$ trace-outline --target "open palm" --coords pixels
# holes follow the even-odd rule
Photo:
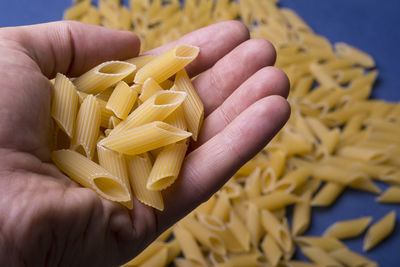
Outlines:
[[[58,170],[50,161],[50,108],[53,87],[48,80],[58,72],[73,76],[78,76],[95,65],[110,59],[125,59],[137,56],[140,44],[136,36],[128,32],[120,32],[73,22],[59,22],[33,26],[0,29],[0,252],[0,266],[54,266],[115,266],[125,262],[140,252],[158,235],[209,197],[222,186],[237,169],[264,147],[289,117],[289,107],[285,99],[289,88],[286,76],[279,70],[271,66],[275,59],[274,49],[267,41],[260,39],[248,40],[248,30],[236,20],[213,25],[191,33],[181,38],[177,42],[199,46],[201,50],[199,57],[187,67],[189,74],[196,77],[194,84],[205,106],[205,120],[199,140],[189,152],[178,180],[164,195],[166,209],[162,212],[156,211],[135,200],[133,212],[122,206],[102,199],[89,189],[81,188]],[[152,54],[159,54],[175,44],[172,43],[148,52]]]

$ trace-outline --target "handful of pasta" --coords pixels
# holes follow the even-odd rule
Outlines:
[[[178,45],[158,56],[141,56],[124,61],[108,61],[97,66],[73,80],[59,73],[54,82],[55,89],[51,114],[56,124],[53,131],[54,148],[52,159],[58,168],[79,184],[93,190],[100,196],[109,200],[119,202],[129,208],[133,209],[132,190],[138,200],[145,204],[160,210],[164,209],[161,191],[171,185],[177,178],[187,150],[190,137],[196,140],[204,117],[203,104],[198,96],[184,67],[195,59],[200,48],[188,45]]]

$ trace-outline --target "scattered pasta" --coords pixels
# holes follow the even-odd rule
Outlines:
[[[339,240],[360,235],[368,228],[363,250],[369,250],[389,234],[395,225],[395,214],[391,213],[368,229],[372,217],[367,217],[334,223],[322,237],[301,236],[308,228],[311,222],[312,207],[325,207],[334,204],[347,187],[379,195],[377,202],[400,203],[400,144],[398,137],[400,130],[400,104],[368,99],[378,74],[372,57],[351,45],[343,43],[332,44],[325,38],[313,32],[306,22],[291,9],[278,7],[278,0],[217,1],[209,0],[187,1],[183,4],[177,0],[130,0],[131,11],[114,0],[100,0],[97,8],[91,5],[89,0],[82,0],[64,12],[64,17],[116,29],[133,31],[140,37],[142,52],[154,48],[201,27],[224,20],[239,19],[249,26],[251,37],[267,38],[277,50],[276,66],[285,71],[292,87],[288,98],[292,108],[292,114],[287,124],[264,149],[240,169],[221,190],[175,226],[160,237],[138,256],[123,266],[166,266],[172,262],[177,266],[327,266],[377,266],[378,264],[350,250]],[[184,154],[186,141],[190,135],[196,141],[204,114],[203,107],[181,64],[188,64],[197,54],[199,49],[188,46],[184,48],[177,46],[158,59],[148,55],[95,68],[72,84],[85,86],[78,94],[80,104],[86,97],[85,93],[98,93],[98,89],[87,85],[86,81],[109,69],[128,84],[135,82],[134,88],[142,105],[125,118],[123,111],[116,115],[115,110],[123,107],[106,102],[111,92],[104,91],[96,95],[101,111],[101,126],[109,128],[98,141],[105,147],[117,149],[116,140],[128,132],[150,123],[154,117],[165,115],[162,119],[175,134],[185,136],[184,141],[175,140],[159,152],[153,166],[148,148],[138,151],[143,154],[126,156],[130,177],[141,177],[131,181],[134,193],[141,202],[162,210],[163,204],[159,189],[167,185],[177,177],[173,165],[169,166],[165,154]],[[74,111],[62,117],[60,110],[73,110],[72,104],[65,104],[53,112],[60,130],[74,128],[69,118]],[[163,60],[173,57],[177,59],[168,66],[182,68],[175,77],[175,83],[168,79],[172,74],[158,68],[167,64]],[[312,263],[295,261],[291,258],[299,246]],[[387,183],[392,186],[382,194],[374,180]],[[293,221],[289,226],[286,206],[293,206]],[[155,78],[148,74],[157,65]],[[112,80],[106,87],[114,86],[119,82]],[[69,82],[63,82],[64,87],[70,86]]]

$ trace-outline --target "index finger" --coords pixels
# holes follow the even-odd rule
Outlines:
[[[187,34],[180,38],[163,46],[150,50],[144,53],[145,54],[159,55],[177,44],[186,44],[200,47],[200,52],[198,57],[185,68],[190,76],[194,76],[213,66],[217,61],[241,43],[249,39],[249,31],[245,25],[238,21],[226,21],[218,23],[200,29]]]

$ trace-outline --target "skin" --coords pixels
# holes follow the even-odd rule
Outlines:
[[[285,99],[288,93],[289,83],[284,73],[273,66],[276,55],[272,46],[268,41],[260,39],[249,40],[249,33],[244,25],[236,20],[213,25],[193,32],[172,43],[147,52],[158,55],[178,42],[199,46],[201,50],[199,57],[186,68],[191,76],[199,75],[193,82],[205,106],[205,120],[198,142],[192,146],[185,161],[178,181],[164,193],[166,209],[162,212],[156,211],[135,200],[132,212],[121,205],[100,198],[93,191],[80,187],[63,174],[51,163],[49,146],[50,110],[53,87],[48,80],[60,72],[72,77],[77,76],[99,63],[113,59],[127,59],[137,55],[140,47],[138,38],[130,32],[115,31],[74,22],[60,22],[29,26],[0,29],[0,252],[0,266],[117,266],[134,257],[161,233],[215,193],[240,167],[266,145],[288,119],[290,112],[289,106]]]

